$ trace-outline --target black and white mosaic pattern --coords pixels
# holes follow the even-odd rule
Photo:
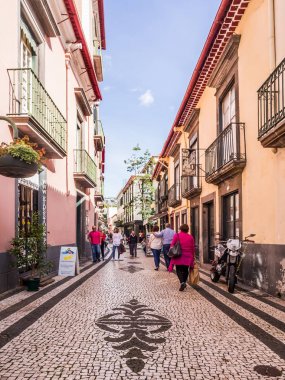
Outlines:
[[[201,281],[195,289],[188,286],[184,292],[178,292],[179,285],[176,275],[168,273],[162,265],[158,271],[154,271],[153,257],[145,257],[143,252],[139,250],[137,260],[140,264],[131,263],[134,267],[143,269],[132,274],[122,269],[128,267],[130,259],[125,257],[122,261],[109,261],[109,255],[103,263],[87,266],[77,277],[65,279],[56,278],[56,282],[33,294],[23,291],[0,301],[0,380],[7,380],[165,380],[238,380],[285,379],[285,302],[272,297],[265,297],[254,291],[238,291],[230,296],[223,283],[212,284],[206,270],[201,271]]]
[[[104,338],[108,342],[113,342],[118,344],[112,346],[114,349],[127,351],[123,357],[128,358],[126,363],[131,370],[136,373],[140,372],[144,367],[145,364],[143,360],[147,358],[144,353],[155,351],[157,348],[157,344],[163,343],[165,342],[165,338],[156,335],[166,331],[171,327],[171,323],[167,318],[157,315],[153,309],[141,304],[135,299],[134,299],[119,307],[113,309],[111,313],[105,316],[100,318],[97,322],[98,327],[111,333],[119,334],[117,336]]]
[[[144,270],[144,269],[140,267],[136,267],[135,265],[129,265],[126,267],[120,268],[120,270],[128,272],[133,274],[134,273]]]

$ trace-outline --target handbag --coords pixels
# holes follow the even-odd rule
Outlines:
[[[171,258],[177,258],[181,256],[182,255],[182,251],[180,241],[178,233],[177,235],[178,239],[174,246],[170,248],[169,252],[168,253],[168,257]]]
[[[197,262],[195,261],[193,269],[190,269],[190,272],[188,281],[189,285],[196,285],[198,284],[200,280],[199,271],[199,266]]]
[[[127,252],[126,251],[125,247],[123,243],[122,242],[119,246],[119,248],[120,254],[125,253],[123,252]]]

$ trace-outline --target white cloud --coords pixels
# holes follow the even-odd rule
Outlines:
[[[106,92],[110,91],[111,90],[111,86],[105,85],[107,86],[104,86],[103,90]]]
[[[152,94],[151,90],[147,90],[146,92],[142,94],[139,98],[140,104],[141,105],[146,107],[151,105],[154,101],[154,98]]]
[[[130,92],[138,92],[142,90],[141,88],[137,87],[130,89]]]

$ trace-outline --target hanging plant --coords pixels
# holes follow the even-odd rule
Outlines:
[[[29,136],[25,136],[20,139],[16,139],[9,144],[3,143],[0,146],[0,174],[8,177],[19,178],[25,178],[33,176],[37,171],[41,169],[45,153],[44,149],[39,149],[37,144],[29,142]]]

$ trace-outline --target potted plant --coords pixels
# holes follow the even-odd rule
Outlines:
[[[45,155],[44,149],[39,149],[36,143],[30,143],[28,136],[24,136],[23,138],[14,139],[11,143],[7,144],[5,143],[1,143],[0,148],[0,174],[8,177],[17,178],[25,178],[33,176],[41,167],[43,159],[44,153]]]
[[[33,212],[31,223],[27,232],[22,232],[12,240],[9,252],[15,259],[15,263],[19,269],[20,272],[30,271],[30,275],[23,281],[26,283],[28,291],[35,291],[39,289],[40,281],[41,276],[49,271],[51,264],[46,258],[46,246],[44,234],[44,225],[40,223],[38,212]]]

